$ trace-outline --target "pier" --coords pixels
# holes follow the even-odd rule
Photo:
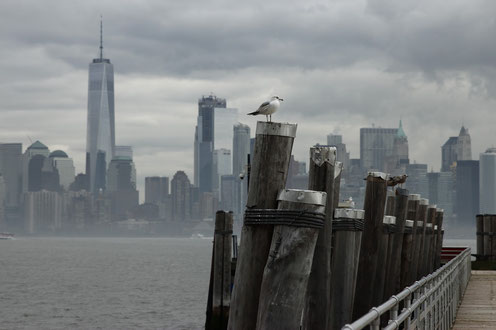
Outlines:
[[[454,330],[479,329],[494,329],[496,325],[496,271],[472,271],[471,277],[459,308],[457,314],[453,329]]]
[[[342,164],[336,160],[336,148],[321,146],[310,147],[310,177],[307,190],[284,189],[297,125],[269,122],[258,122],[253,159],[250,170],[248,195],[239,249],[230,237],[232,233],[232,216],[224,211],[217,212],[207,313],[205,329],[272,329],[344,329],[348,330],[371,329],[451,329],[455,323],[462,329],[469,323],[475,328],[483,328],[483,322],[494,323],[496,316],[490,315],[494,306],[492,288],[494,281],[478,280],[478,273],[474,273],[473,283],[482,282],[480,289],[471,284],[467,296],[467,307],[460,307],[472,273],[472,251],[468,248],[442,248],[444,210],[417,194],[411,194],[400,186],[408,179],[406,175],[394,176],[380,172],[368,172],[365,178],[365,197],[362,209],[340,203],[339,192]],[[476,253],[485,261],[493,261],[496,248],[496,238],[493,242],[492,216],[478,218],[478,245],[485,249]],[[486,302],[475,299],[481,290],[485,292]]]

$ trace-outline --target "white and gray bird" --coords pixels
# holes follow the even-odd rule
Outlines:
[[[257,110],[247,114],[250,115],[265,115],[267,120],[267,121],[271,121],[271,115],[277,111],[277,110],[280,106],[280,101],[283,101],[283,99],[278,97],[279,96],[272,96],[270,100],[265,102],[261,104]]]

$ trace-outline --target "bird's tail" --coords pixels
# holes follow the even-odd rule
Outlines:
[[[258,115],[259,113],[258,109],[257,111],[252,112],[247,114],[248,115]]]

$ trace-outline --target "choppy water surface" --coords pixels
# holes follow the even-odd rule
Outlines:
[[[0,329],[64,329],[73,328],[96,329],[129,329],[134,328],[157,329],[198,329],[203,327],[207,295],[211,256],[211,239],[141,238],[18,238],[11,241],[0,241]]]

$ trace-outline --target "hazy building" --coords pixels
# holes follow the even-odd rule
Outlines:
[[[456,166],[456,162],[459,160],[472,160],[471,151],[471,139],[467,129],[463,126],[462,126],[459,133],[459,136],[455,137],[450,137],[445,143],[442,147],[442,156],[441,171],[450,171],[452,167]]]
[[[25,228],[27,233],[31,234],[39,232],[53,232],[62,228],[63,200],[60,193],[51,191],[42,190],[40,191],[31,191],[24,194],[24,214],[26,227]]]
[[[0,143],[0,173],[3,177],[5,186],[4,199],[6,207],[18,207],[20,204],[20,199],[22,188],[22,143]]]
[[[139,195],[136,189],[134,166],[133,159],[124,156],[120,157],[115,157],[110,163],[107,174],[107,191],[111,198],[111,204],[112,218],[115,220],[119,219],[119,220],[127,218],[127,213],[139,204]]]
[[[113,66],[109,59],[103,58],[103,52],[102,35],[100,41],[100,56],[92,61],[89,65],[88,92],[87,130],[86,153],[86,173],[89,178],[90,191],[96,192],[100,189],[105,190],[106,179],[105,177],[110,162],[114,155],[115,139],[114,86],[114,77]]]
[[[75,180],[75,168],[72,159],[68,157],[68,156],[64,151],[60,150],[56,150],[50,153],[49,158],[53,166],[58,172],[60,185],[66,190],[69,190],[70,186]]]
[[[36,141],[27,148],[23,155],[23,173],[22,178],[23,188],[23,192],[40,190],[42,186],[42,181],[41,174],[45,159],[48,158],[50,153],[48,147],[39,141]],[[31,161],[36,157],[36,158],[32,163]]]
[[[382,171],[384,170],[384,165],[387,157],[393,154],[394,142],[397,135],[398,129],[394,128],[376,128],[360,128],[360,157],[362,169],[367,170],[372,169]]]
[[[233,161],[233,170],[232,172],[234,176],[238,176],[245,171],[245,167],[247,164],[247,157],[250,152],[250,127],[243,124],[239,123],[233,126],[233,132],[232,155]]]
[[[215,149],[213,152],[213,179],[212,192],[214,192],[216,198],[220,200],[220,180],[223,175],[232,175],[231,160],[231,151],[228,149]]]
[[[479,193],[480,205],[479,212],[485,214],[496,214],[496,148],[488,148],[485,152],[480,154],[479,165],[479,179],[480,195]]]
[[[165,202],[165,201],[169,194],[169,177],[161,177],[155,176],[153,177],[145,177],[145,203],[150,203],[157,204],[160,202]]]
[[[231,150],[233,144],[234,128],[238,123],[238,109],[235,108],[217,107],[214,110],[214,149],[227,149]]]
[[[210,219],[214,219],[216,211],[218,210],[219,202],[218,198],[211,192],[205,192],[201,194],[200,199],[200,220]]]
[[[241,189],[240,180],[238,176],[232,175],[223,175],[221,178],[221,188],[220,209],[227,211],[232,211],[235,215],[239,215],[241,212],[241,202],[240,197]]]
[[[294,155],[291,155],[286,183],[286,189],[308,189],[308,176],[306,172],[306,164],[307,163],[295,160]]]
[[[461,224],[469,226],[473,226],[475,217],[475,215],[479,213],[479,161],[471,160],[458,160],[456,170],[456,195],[455,212],[457,216],[457,224]]]
[[[350,155],[348,151],[347,153],[346,146],[347,145],[342,142],[342,135],[328,134],[327,137],[327,146],[334,147],[336,148],[336,160],[342,163],[343,165],[343,169],[346,173],[349,169],[350,163]]]
[[[460,130],[459,135],[457,141],[457,161],[468,160],[472,160],[471,145],[471,139],[467,129],[463,126],[462,126]]]
[[[174,221],[186,221],[191,219],[191,200],[190,191],[191,185],[189,179],[184,171],[177,171],[174,175],[171,181],[172,212],[172,217]]]
[[[428,198],[429,191],[428,187],[428,183],[427,174],[428,168],[427,164],[419,164],[413,163],[415,164],[408,164],[406,167],[406,173],[408,177],[405,184],[405,188],[408,189],[411,194],[420,194],[422,198]]]
[[[77,191],[68,191],[63,193],[64,204],[63,215],[63,220],[62,227],[69,230],[81,230],[87,225],[96,221],[98,215],[94,215],[93,208],[93,200],[92,195],[89,191],[83,190]],[[108,219],[110,219],[110,208],[109,206],[108,215]]]
[[[428,184],[428,199],[431,204],[436,204],[438,208],[444,209],[444,215],[445,219],[452,217],[454,208],[455,190],[455,177],[453,172],[427,172]]]
[[[441,171],[444,172],[450,171],[451,167],[456,163],[457,157],[457,153],[458,143],[457,145],[458,138],[456,137],[450,137],[441,148],[442,148],[442,154]]]
[[[217,98],[214,94],[208,96],[204,96],[198,100],[198,111],[197,124],[195,128],[194,151],[194,185],[200,189],[200,192],[212,191],[212,175],[213,171],[212,162],[213,162],[212,155],[214,148],[214,116],[215,108],[226,108],[226,99]]]

